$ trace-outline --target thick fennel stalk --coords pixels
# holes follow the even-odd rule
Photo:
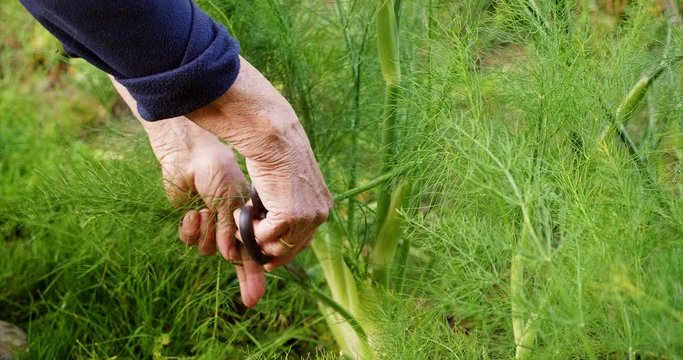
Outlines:
[[[648,171],[647,159],[643,157],[637,146],[630,136],[626,128],[627,124],[655,81],[669,68],[683,59],[683,54],[661,60],[657,67],[648,75],[642,76],[631,88],[614,113],[611,113],[605,106],[605,111],[610,122],[599,135],[597,143],[601,144],[607,139],[609,134],[614,130],[618,131],[619,137],[621,141],[627,148],[638,169],[642,174],[648,185],[656,190],[654,194],[656,199],[663,208],[668,208],[669,206],[663,195],[657,189],[657,182],[655,176]]]
[[[369,350],[366,334],[358,320],[361,316],[360,300],[358,292],[358,287],[352,274],[343,260],[340,241],[343,237],[337,223],[337,219],[333,218],[322,228],[317,239],[312,242],[311,246],[320,264],[333,300],[333,302],[318,301],[318,305],[337,343],[344,354],[353,358],[368,358]],[[335,302],[343,309],[329,306]]]
[[[512,254],[510,276],[510,299],[513,334],[515,342],[515,359],[525,359],[529,357],[533,345],[535,341],[538,324],[537,319],[537,315],[532,313],[526,318],[523,307],[524,295],[524,270],[525,266],[523,256],[519,253]],[[522,225],[521,237],[518,245],[523,248],[527,246],[528,240],[526,226]]]
[[[598,142],[602,143],[610,132],[615,128],[619,133],[620,138],[628,148],[632,155],[638,155],[638,149],[627,132],[625,127],[636,109],[645,97],[655,80],[661,76],[665,70],[683,59],[683,55],[679,55],[668,59],[662,60],[654,70],[650,74],[642,76],[631,88],[613,114],[607,112],[610,119],[610,123],[599,135]]]
[[[379,0],[379,6],[376,20],[378,53],[382,74],[386,84],[384,108],[382,116],[383,124],[383,135],[382,174],[390,173],[395,164],[396,144],[396,126],[398,114],[398,103],[399,87],[401,76],[399,52],[398,23],[397,17],[400,12],[401,2],[392,0]],[[390,204],[392,186],[385,186],[380,189],[377,202],[376,217],[377,231],[379,234]]]
[[[373,276],[377,282],[389,288],[389,276],[392,264],[404,226],[404,215],[401,210],[405,208],[411,193],[411,185],[407,180],[403,180],[396,188],[392,195],[388,212],[378,234],[374,248],[371,257],[373,265]]]
[[[401,75],[399,49],[399,23],[402,4],[400,0],[380,0],[377,16],[377,30],[378,52],[382,73],[386,86],[384,107],[382,116],[383,122],[383,137],[382,174],[389,174],[396,168],[398,103]],[[373,270],[373,277],[376,282],[388,288],[390,270],[403,229],[404,225],[402,209],[405,208],[411,195],[411,187],[408,182],[404,181],[397,184],[389,183],[382,187],[379,192],[376,211],[376,229],[377,233],[373,250],[370,259]]]
[[[383,284],[388,284],[388,270],[395,253],[402,230],[402,214],[400,210],[404,205],[411,188],[406,182],[401,183],[392,194],[392,184],[383,184],[406,169],[395,167],[397,110],[400,75],[398,43],[398,17],[402,1],[380,0],[376,19],[379,57],[386,86],[386,93],[383,114],[383,137],[384,152],[382,156],[382,175],[364,185],[350,190],[336,197],[336,200],[349,199],[361,192],[383,183],[378,197],[377,216],[377,239],[374,251],[369,260],[372,265],[379,263],[373,274],[380,277]],[[368,338],[372,333],[372,323],[358,323],[363,317],[357,283],[353,275],[343,260],[341,245],[345,239],[339,218],[334,216],[319,231],[320,236],[313,242],[311,246],[321,266],[333,300],[327,303],[319,300],[318,305],[324,315],[336,341],[345,355],[355,358],[373,358]],[[360,71],[359,65],[354,71],[357,86],[360,80],[358,76]],[[345,23],[343,8],[339,7],[340,15]],[[329,304],[338,304],[341,309],[330,308]],[[353,220],[349,219],[348,224],[353,226]],[[349,38],[346,46],[350,48]]]

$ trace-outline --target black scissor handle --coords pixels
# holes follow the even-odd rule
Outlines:
[[[255,187],[252,182],[250,186],[250,196],[252,203],[252,205],[257,213],[256,216],[258,216],[260,220],[261,219],[265,218],[268,211],[264,205]]]
[[[257,219],[262,219],[266,217],[267,210],[260,199],[253,184],[251,186],[251,198],[253,206],[245,206],[241,208],[240,215],[239,228],[242,241],[245,246],[247,251],[252,259],[259,264],[263,265],[269,263],[274,257],[270,255],[264,254],[257,242],[254,235],[253,221]]]

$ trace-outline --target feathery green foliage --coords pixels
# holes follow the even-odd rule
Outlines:
[[[258,67],[293,104],[308,133],[328,184],[339,199],[330,223],[321,228],[312,247],[297,258],[312,285],[304,288],[282,269],[268,276],[268,294],[254,310],[241,307],[234,269],[218,257],[202,258],[175,239],[181,211],[167,204],[155,162],[139,128],[121,108],[104,76],[77,59],[66,62],[58,47],[15,2],[0,5],[0,259],[0,319],[17,324],[29,333],[30,344],[24,358],[341,358],[340,352],[353,354],[341,338],[359,334],[343,316],[318,301],[314,291],[328,294],[348,310],[369,340],[361,353],[381,358],[408,359],[586,358],[677,359],[683,354],[683,122],[683,63],[672,61],[683,54],[683,28],[669,5],[680,8],[681,1],[605,2],[491,0],[403,2],[400,18],[400,94],[396,96],[395,135],[389,144],[382,141],[385,85],[374,28],[377,2],[259,1],[212,0],[199,2],[216,20],[226,22],[241,42],[243,55]],[[404,225],[404,235],[386,275],[391,287],[371,282],[378,199],[371,186],[391,186],[402,181],[411,183],[411,206],[395,214]],[[623,103],[643,75],[651,77],[653,69],[662,69],[638,101]],[[618,116],[637,153],[603,129],[613,127]],[[381,158],[392,145],[394,171],[383,173]]]

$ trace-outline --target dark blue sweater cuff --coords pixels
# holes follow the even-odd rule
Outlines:
[[[146,120],[153,121],[184,115],[200,108],[210,103],[226,92],[236,79],[240,69],[239,46],[235,40],[231,38],[226,33],[218,35],[207,49],[199,56],[190,62],[170,71],[143,77],[117,80],[128,89],[132,97],[136,100],[139,114]]]
[[[184,115],[200,108],[212,102],[226,92],[236,79],[240,68],[239,43],[229,35],[225,29],[211,20],[207,15],[200,11],[195,11],[191,34],[185,56],[193,59],[188,62],[184,59],[180,67],[164,72],[141,77],[122,79],[116,79],[128,89],[132,97],[136,100],[139,114],[146,120],[153,121]],[[198,44],[206,44],[206,36],[213,37],[208,46],[204,50],[193,48]]]

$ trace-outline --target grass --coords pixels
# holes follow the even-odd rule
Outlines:
[[[608,8],[607,2],[527,1],[404,2],[400,22],[401,87],[397,101],[395,159],[413,188],[412,208],[404,209],[406,246],[389,273],[391,288],[375,285],[365,258],[373,247],[376,199],[372,191],[352,191],[381,177],[383,84],[373,30],[375,2],[280,2],[199,1],[217,20],[226,22],[242,43],[243,52],[293,103],[304,124],[331,189],[341,199],[335,207],[338,229],[325,225],[316,242],[341,231],[341,242],[324,244],[343,256],[332,264],[347,266],[362,300],[360,323],[370,324],[373,353],[385,358],[513,358],[630,358],[677,359],[683,357],[683,213],[683,63],[670,62],[625,119],[618,110],[639,79],[650,74],[662,63],[683,54],[683,28],[658,1],[628,2],[624,8]],[[121,108],[104,76],[78,60],[65,67],[58,45],[38,29],[17,4],[1,4],[0,51],[0,317],[28,331],[31,342],[24,358],[339,358],[339,348],[310,289],[302,288],[283,270],[269,275],[267,296],[254,310],[241,307],[234,271],[217,257],[204,258],[177,242],[175,232],[181,213],[167,205],[155,162],[141,131]],[[322,265],[306,250],[298,259],[317,288],[325,289]],[[610,126],[617,114],[638,150],[634,155]],[[535,336],[515,341],[530,323]]]

